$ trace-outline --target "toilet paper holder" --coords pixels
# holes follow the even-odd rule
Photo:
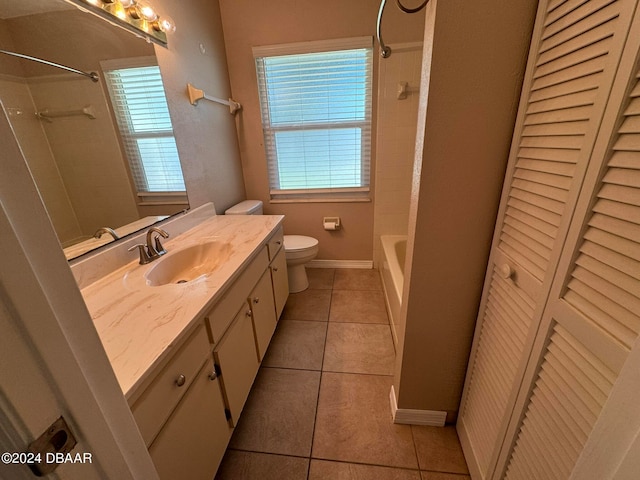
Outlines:
[[[341,222],[340,217],[323,217],[323,228],[326,230],[332,231],[339,230],[341,227]]]

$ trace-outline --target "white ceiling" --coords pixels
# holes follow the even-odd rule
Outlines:
[[[75,7],[61,0],[0,0],[0,19],[5,19],[40,13],[61,10],[73,9]]]

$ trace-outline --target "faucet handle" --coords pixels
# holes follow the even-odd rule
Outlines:
[[[165,249],[161,243],[160,236],[158,235],[154,237],[155,246],[155,250],[158,255],[163,255],[167,253],[166,249]]]
[[[139,250],[139,256],[140,254],[139,264],[142,265],[150,263],[152,260],[148,253],[146,245],[142,244],[136,244],[128,249],[128,251],[132,251],[136,249],[137,247]]]

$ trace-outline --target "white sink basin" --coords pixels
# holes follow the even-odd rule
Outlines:
[[[211,274],[227,261],[233,250],[231,243],[216,241],[210,241],[187,247],[183,249],[170,252],[156,261],[154,265],[145,273],[146,285],[155,286],[186,283]]]

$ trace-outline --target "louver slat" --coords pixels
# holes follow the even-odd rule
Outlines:
[[[609,394],[615,375],[596,357],[564,328],[555,324],[526,412],[506,474],[506,480],[522,479],[523,465],[531,471],[537,472],[536,480],[549,478],[568,479],[577,459]]]

